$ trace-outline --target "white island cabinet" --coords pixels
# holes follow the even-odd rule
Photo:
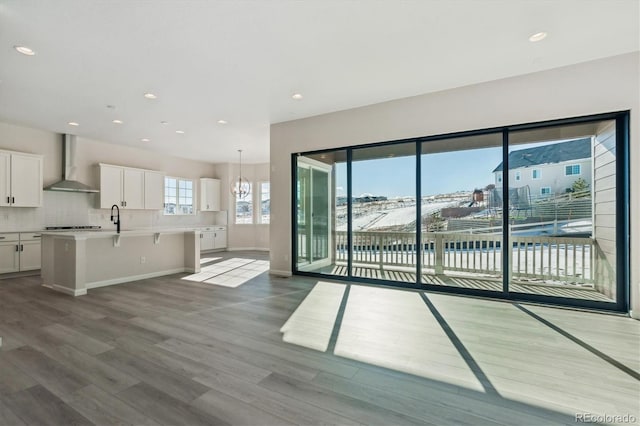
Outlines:
[[[41,267],[41,233],[27,233],[22,232],[18,233],[0,233],[0,274],[18,272],[37,270]]]
[[[43,195],[43,160],[42,156],[8,151],[0,151],[0,206],[21,207],[41,207]]]
[[[121,283],[183,272],[194,273],[200,272],[200,231],[191,229],[126,230],[119,233],[107,231],[99,232],[43,232],[42,237],[42,273],[43,285],[58,291],[75,296],[85,295],[89,289]]]

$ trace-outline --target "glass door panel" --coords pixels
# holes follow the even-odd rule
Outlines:
[[[502,227],[503,223],[502,180],[496,170],[502,160],[502,133],[491,134],[422,142],[421,171],[421,187],[422,193],[421,208],[422,284],[459,287],[503,292],[502,271]]]
[[[416,142],[354,149],[352,156],[352,238],[353,246],[352,275],[356,277],[404,282],[413,284],[417,283],[416,208]]]
[[[332,275],[347,275],[346,218],[346,150],[340,150],[297,157],[297,270]],[[343,231],[338,230],[341,226],[345,227]]]
[[[616,132],[615,121],[611,120],[514,132],[509,134],[509,208],[510,238],[512,245],[510,292],[609,302],[615,302],[617,277],[616,268],[617,249]]]

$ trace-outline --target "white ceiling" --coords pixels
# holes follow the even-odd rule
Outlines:
[[[66,132],[113,143],[142,147],[184,157],[215,162],[237,161],[237,149],[244,149],[243,162],[269,161],[269,124],[486,81],[639,50],[639,0],[305,0],[218,0],[0,0],[0,120],[62,133]],[[38,53],[30,58],[15,52],[14,45],[26,45]],[[529,35],[544,30],[550,35],[539,43],[528,42]],[[146,92],[156,93],[158,100],[147,100],[142,96]],[[297,91],[305,96],[300,102],[290,98]],[[69,120],[80,123],[79,128],[66,125]],[[125,121],[121,126],[112,123],[113,118]],[[225,126],[216,123],[220,118],[230,122]]]

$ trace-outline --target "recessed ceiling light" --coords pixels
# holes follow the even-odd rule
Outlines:
[[[530,36],[529,39],[530,42],[537,42],[542,40],[546,38],[547,37],[547,33],[545,32],[539,32]]]
[[[155,94],[151,93],[145,93],[144,96],[145,98],[150,99],[157,99],[157,96]]]
[[[303,99],[303,95],[299,93],[296,93],[292,95],[292,99],[297,100],[301,100]]]
[[[123,124],[123,121],[122,120],[114,119],[112,122],[112,123],[117,124]]]
[[[150,142],[150,139],[146,138],[142,138],[141,141],[142,142]]]
[[[183,134],[186,133],[182,130],[176,130],[175,132],[178,134]]]
[[[35,54],[35,50],[34,52],[31,48],[24,46],[14,46],[15,50],[22,54],[29,56],[34,56]]]
[[[167,121],[161,121],[160,124],[165,125],[169,124],[169,122]]]
[[[216,122],[219,124],[224,125],[228,123],[228,121],[221,119]]]
[[[71,122],[66,123],[71,126],[79,126],[79,123],[71,121]]]

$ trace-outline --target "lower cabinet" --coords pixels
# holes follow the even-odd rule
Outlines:
[[[201,235],[201,244],[200,248],[202,252],[203,251],[218,249],[222,249],[227,247],[227,233],[226,228],[221,227],[217,228],[213,227],[202,230]]]
[[[0,242],[0,273],[6,273],[15,272],[19,271],[19,241],[13,242]]]
[[[37,270],[41,268],[41,247],[40,234],[34,233],[14,233],[10,234],[0,234],[0,274],[7,273],[25,271]]]

